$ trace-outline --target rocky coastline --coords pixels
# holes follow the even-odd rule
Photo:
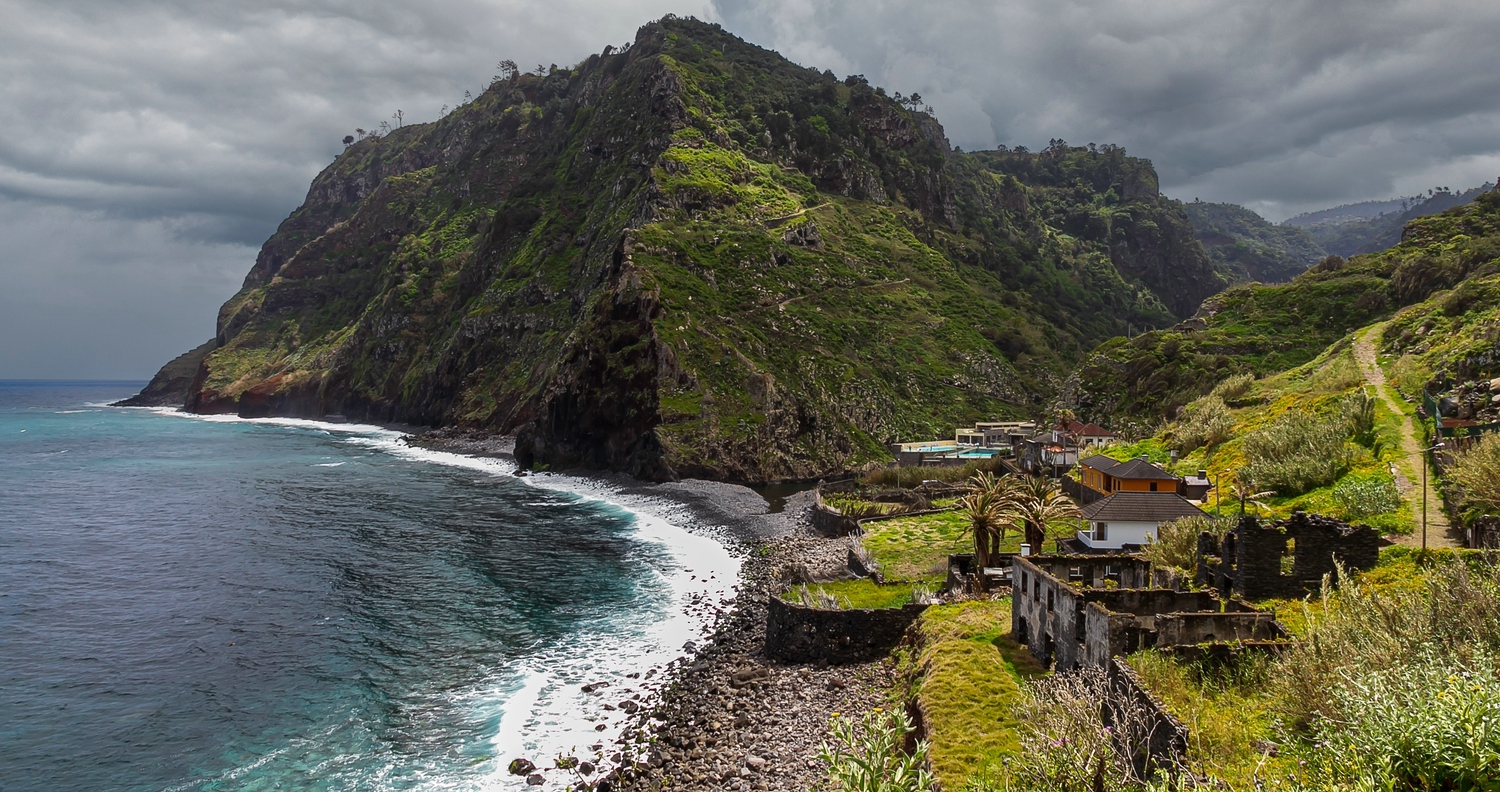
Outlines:
[[[649,484],[620,474],[551,474],[547,478],[583,495],[597,495],[670,521],[694,532],[712,535],[741,559],[740,580],[733,600],[704,614],[712,624],[709,636],[666,670],[666,680],[637,705],[623,734],[591,761],[563,767],[541,757],[505,757],[525,760],[513,768],[537,787],[643,792],[650,790],[752,790],[802,792],[816,785],[826,773],[818,754],[834,714],[858,714],[890,706],[896,671],[891,659],[844,665],[772,663],[764,655],[767,600],[790,581],[846,578],[847,538],[819,536],[810,523],[812,492],[793,494],[774,512],[762,496],[744,486],[696,480]],[[452,430],[412,436],[407,442],[427,448],[479,456],[510,457],[509,438]],[[609,702],[611,689],[601,686],[590,692]]]

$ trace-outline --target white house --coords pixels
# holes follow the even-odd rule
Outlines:
[[[1077,541],[1089,550],[1121,550],[1141,547],[1153,541],[1160,525],[1184,517],[1206,515],[1198,507],[1174,492],[1146,492],[1120,491],[1080,508],[1080,513],[1088,524],[1087,528],[1078,532]]]

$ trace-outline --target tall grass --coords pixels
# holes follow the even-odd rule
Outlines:
[[[962,484],[978,473],[985,472],[997,475],[1002,475],[1006,471],[998,458],[967,463],[961,466],[913,466],[901,468],[895,467],[877,469],[865,475],[863,479],[864,483],[873,486],[913,488],[928,480],[933,480],[951,484]]]
[[[1346,686],[1370,674],[1393,672],[1436,657],[1460,670],[1500,656],[1500,567],[1484,560],[1449,560],[1430,569],[1419,589],[1394,591],[1371,588],[1353,576],[1344,576],[1336,598],[1319,618],[1309,614],[1306,637],[1284,656],[1280,679],[1280,706],[1289,724],[1303,730],[1318,722],[1349,723]],[[1333,593],[1325,589],[1326,601]]]
[[[1225,401],[1215,393],[1198,399],[1183,408],[1173,431],[1173,447],[1185,456],[1200,447],[1215,447],[1231,438],[1234,422]]]
[[[1210,395],[1218,398],[1225,402],[1235,402],[1247,395],[1255,379],[1253,375],[1247,373],[1229,377],[1215,386]]]
[[[1155,566],[1175,568],[1191,575],[1196,567],[1198,535],[1206,531],[1221,537],[1233,525],[1233,518],[1196,515],[1174,520],[1161,525],[1143,553]]]
[[[1020,760],[1008,763],[1003,785],[987,779],[975,787],[983,792],[1003,789],[1009,792],[1088,792],[1174,788],[1180,786],[1166,779],[1144,787],[1136,778],[1129,752],[1143,750],[1150,736],[1151,725],[1144,707],[1135,698],[1114,695],[1103,668],[1090,666],[1064,674],[1043,677],[1030,683],[1017,715],[1021,728]],[[1113,716],[1108,726],[1102,717],[1107,704]]]
[[[1454,455],[1454,460],[1447,473],[1447,478],[1460,489],[1459,496],[1460,507],[1473,516],[1484,514],[1500,514],[1500,433],[1490,433],[1481,438],[1478,442]]]
[[[1390,380],[1402,394],[1409,398],[1415,399],[1420,397],[1425,390],[1427,384],[1432,378],[1432,370],[1418,358],[1412,355],[1403,355],[1392,365]]]
[[[1245,475],[1259,488],[1271,490],[1282,496],[1295,496],[1318,487],[1334,483],[1349,471],[1353,457],[1348,440],[1350,433],[1347,423],[1342,416],[1323,416],[1301,412],[1289,412],[1264,427],[1245,435],[1243,449],[1247,462],[1244,468]]]

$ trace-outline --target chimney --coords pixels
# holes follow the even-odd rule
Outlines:
[[[1197,474],[1199,479],[1207,479],[1207,470],[1203,469],[1199,469]]]
[[[1149,462],[1149,455],[1144,453],[1139,456],[1139,460],[1145,462]]]

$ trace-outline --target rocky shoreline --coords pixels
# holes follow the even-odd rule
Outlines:
[[[833,714],[858,714],[890,706],[896,668],[890,659],[838,666],[770,663],[764,653],[767,600],[791,580],[833,580],[847,576],[847,539],[822,537],[811,528],[811,492],[791,495],[779,511],[770,511],[765,499],[745,486],[696,480],[649,484],[617,473],[577,475],[556,474],[537,477],[586,495],[596,495],[669,520],[690,531],[712,535],[741,559],[740,579],[734,600],[711,612],[711,636],[666,670],[667,680],[640,702],[621,738],[601,752],[602,766],[614,768],[600,778],[579,772],[592,762],[566,768],[516,766],[538,787],[643,792],[650,790],[750,790],[805,792],[824,778],[826,769],[818,754]],[[449,430],[410,437],[412,445],[477,456],[510,457],[510,438]],[[611,690],[602,686],[592,692],[609,702]]]
[[[767,599],[787,580],[809,574],[829,579],[843,570],[847,541],[813,536],[803,514],[803,529],[763,543],[760,551],[750,553],[742,569],[740,590],[732,608],[722,615],[711,640],[674,671],[675,677],[654,703],[650,717],[623,739],[644,747],[635,766],[622,768],[597,786],[601,790],[764,790],[806,792],[825,776],[826,767],[818,756],[833,714],[857,714],[888,706],[896,670],[890,659],[841,666],[783,665],[767,662],[763,652]]]

